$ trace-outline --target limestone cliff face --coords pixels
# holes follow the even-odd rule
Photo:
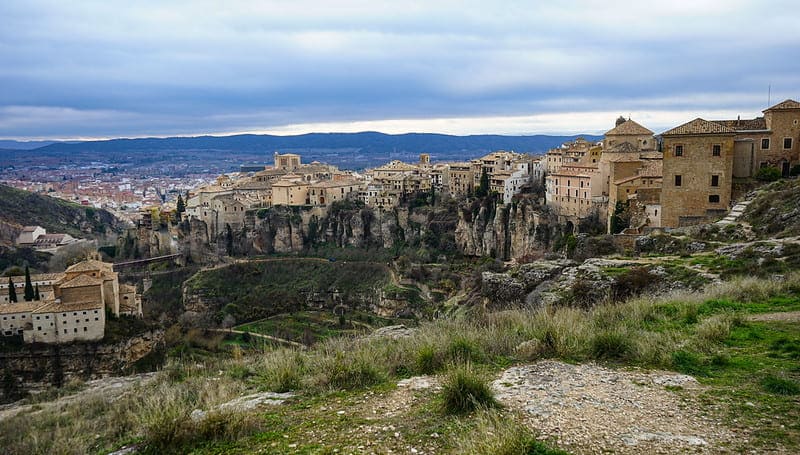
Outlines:
[[[549,249],[551,241],[557,236],[560,228],[547,211],[530,199],[524,199],[509,205],[497,204],[491,197],[487,199],[435,208],[427,207],[399,207],[389,210],[381,210],[353,205],[307,208],[278,206],[266,210],[249,213],[242,227],[231,232],[230,237],[225,231],[211,239],[202,221],[193,220],[188,229],[181,237],[182,247],[201,263],[204,254],[225,255],[229,249],[236,255],[255,255],[299,252],[322,242],[342,247],[366,248],[371,247],[394,248],[398,243],[443,251],[455,251],[472,256],[489,256],[505,260],[543,253]]]
[[[523,199],[513,204],[503,205],[494,204],[489,198],[460,210],[456,232],[456,244],[463,254],[477,256],[488,256],[504,260],[522,257],[533,254],[539,254],[549,249],[551,239],[554,238],[560,228],[549,213],[529,199]]]
[[[114,344],[98,342],[48,346],[49,345],[23,345],[15,350],[0,353],[0,361],[3,365],[6,387],[0,388],[0,401],[5,400],[12,389],[17,392],[43,389],[52,386],[59,386],[68,382],[72,379],[90,380],[108,376],[124,374],[138,361],[150,353],[163,342],[164,334],[163,330],[153,330]]]

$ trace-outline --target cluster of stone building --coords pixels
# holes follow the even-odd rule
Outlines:
[[[611,229],[613,219],[621,202],[629,211],[631,233],[656,228],[673,228],[703,223],[720,217],[728,211],[731,203],[734,178],[754,177],[760,168],[775,167],[786,177],[791,168],[800,162],[800,102],[787,100],[762,111],[764,116],[753,119],[719,120],[695,119],[658,135],[632,120],[620,119],[615,127],[606,133],[603,142],[591,143],[580,139],[548,152],[543,162],[546,175],[546,203],[563,221],[576,223],[591,216],[597,216]]]
[[[395,160],[384,165],[361,173],[340,170],[335,166],[314,162],[303,165],[300,155],[274,153],[274,166],[257,169],[244,169],[250,172],[219,176],[213,184],[198,188],[191,192],[186,202],[185,216],[204,221],[209,228],[211,237],[217,235],[229,226],[233,229],[240,229],[245,222],[247,211],[281,205],[323,208],[341,200],[360,200],[368,206],[389,210],[416,193],[433,191],[456,196],[471,194],[479,186],[482,173],[487,173],[491,190],[500,194],[506,204],[533,178],[543,179],[542,160],[529,155],[503,151],[498,151],[468,162],[431,164],[429,154],[421,154],[419,162],[410,164]],[[154,227],[151,213],[145,212],[139,226]]]
[[[599,143],[578,138],[539,157],[507,151],[497,151],[469,161],[431,164],[429,154],[421,154],[419,163],[407,163],[396,160],[362,173],[340,170],[335,166],[315,162],[303,164],[298,154],[274,154],[274,165],[242,170],[247,172],[219,176],[214,183],[192,191],[186,202],[185,216],[205,221],[213,237],[228,226],[237,230],[244,225],[248,211],[280,205],[322,208],[341,200],[359,200],[377,209],[391,209],[415,193],[432,191],[457,197],[474,194],[484,174],[488,177],[488,191],[498,194],[502,203],[507,204],[529,184],[544,182],[546,204],[562,222],[577,224],[588,217],[597,217],[610,231],[619,207],[624,205],[632,232],[656,228],[672,228],[701,223],[723,215],[731,204],[733,179],[752,177],[762,167],[777,167],[785,176],[800,159],[800,102],[787,100],[763,111],[764,116],[753,119],[713,120],[696,119],[657,135],[633,120],[621,118]],[[146,215],[140,226],[150,224]]]
[[[35,274],[30,276],[31,284],[38,289],[39,300],[26,301],[22,298],[26,280],[24,276],[15,276],[0,281],[0,333],[4,336],[23,336],[24,341],[30,343],[62,343],[97,340],[104,338],[107,311],[116,316],[125,315],[142,317],[141,297],[134,286],[120,283],[112,264],[91,258],[68,267],[63,273]],[[9,284],[14,286],[17,302],[12,299]]]

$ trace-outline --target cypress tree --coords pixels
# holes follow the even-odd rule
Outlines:
[[[9,289],[9,302],[18,302],[18,300],[14,284],[11,277],[9,277],[9,283],[8,281]]]
[[[184,213],[186,209],[185,203],[181,195],[179,193],[178,198],[176,204],[176,210],[180,218],[180,214]]]
[[[35,297],[34,297],[36,301],[40,301],[41,299],[41,297],[38,285],[38,283],[35,287]]]
[[[35,296],[34,289],[31,281],[29,268],[30,267],[26,266],[25,271],[25,276],[24,299],[26,301],[32,301]]]
[[[489,178],[485,168],[484,168],[481,175],[478,188],[476,190],[476,197],[486,197],[489,193]]]

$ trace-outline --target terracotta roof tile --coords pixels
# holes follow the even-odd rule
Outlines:
[[[627,120],[627,121],[606,132],[605,135],[653,135],[654,133],[636,122],[632,120]]]
[[[80,275],[60,285],[59,287],[63,289],[66,288],[84,287],[91,286],[98,286],[103,284],[102,280],[98,278],[92,277],[88,275]]]
[[[720,120],[711,121],[720,124],[728,128],[738,131],[767,130],[766,122],[763,116],[753,119]]]
[[[86,272],[103,270],[106,271],[111,271],[113,267],[112,264],[99,261],[95,260],[84,260],[67,268],[65,272]]]
[[[715,122],[711,122],[700,118],[698,118],[662,133],[663,136],[684,135],[711,134],[731,134],[735,132],[733,129]]]
[[[773,110],[796,109],[800,109],[800,102],[791,99],[787,99],[782,102],[775,105],[763,111],[763,112],[767,112]]]
[[[104,303],[98,300],[99,301],[91,301],[73,302],[66,304],[65,303],[53,302],[42,306],[33,311],[33,313],[53,313],[73,311],[78,311],[98,309],[104,309]]]

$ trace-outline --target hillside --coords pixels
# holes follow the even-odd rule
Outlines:
[[[78,238],[97,238],[105,234],[122,229],[123,223],[111,213],[105,210],[90,208],[51,197],[12,188],[4,185],[0,185],[0,236],[0,243],[13,243],[21,227],[28,225],[38,225],[43,227],[50,233],[66,233]]]

